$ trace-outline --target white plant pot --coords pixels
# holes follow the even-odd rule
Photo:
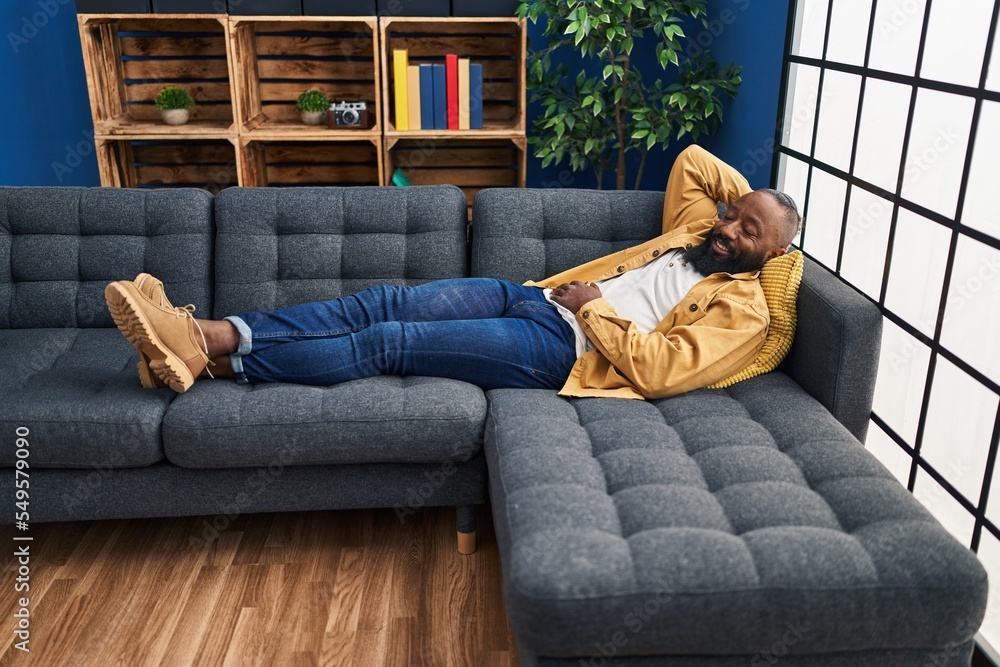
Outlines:
[[[312,126],[316,126],[321,124],[326,120],[327,112],[325,111],[320,111],[310,112],[304,111],[300,113],[304,124]]]
[[[182,125],[188,122],[190,113],[188,109],[166,109],[161,111],[163,121],[167,124],[173,126]]]

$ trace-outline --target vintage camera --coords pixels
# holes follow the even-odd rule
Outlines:
[[[373,125],[370,111],[366,102],[341,102],[331,104],[328,114],[328,120],[330,128],[360,128],[365,129],[369,128]]]

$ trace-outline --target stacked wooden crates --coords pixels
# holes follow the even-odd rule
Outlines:
[[[381,185],[382,141],[380,124],[368,129],[332,129],[327,126],[304,126],[294,106],[298,95],[308,89],[317,88],[333,101],[366,101],[380,107],[378,27],[376,18],[322,20],[299,17],[235,17],[230,18],[234,95],[239,119],[242,184],[249,186],[290,185]]]
[[[227,16],[79,15],[80,32],[93,118],[96,150],[102,186],[133,187],[164,184],[204,188],[215,191],[237,183],[239,171],[236,150],[238,131],[232,104],[230,60],[228,56],[229,21]],[[160,88],[176,83],[191,93],[198,105],[192,110],[192,121],[182,127],[163,124],[153,102]]]
[[[525,26],[514,18],[288,17],[275,16],[83,14],[78,17],[91,102],[102,185],[124,187],[201,187],[214,191],[230,186],[333,185],[386,185],[399,167],[413,184],[453,184],[463,188],[470,202],[481,187],[525,185]],[[399,131],[394,127],[391,49],[407,47],[414,62],[442,62],[448,52],[468,57],[484,65],[484,129]],[[299,93],[311,88],[321,89],[332,101],[367,101],[376,122],[369,129],[303,125],[294,106]],[[158,91],[169,84],[189,91],[197,102],[187,125],[164,125],[152,103]]]

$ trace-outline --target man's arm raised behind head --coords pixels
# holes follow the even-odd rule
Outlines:
[[[751,190],[748,182],[738,171],[699,146],[693,144],[681,152],[674,164],[668,179],[664,205],[662,232],[667,233],[709,219],[714,221],[717,216],[717,201],[721,201],[728,205]]]

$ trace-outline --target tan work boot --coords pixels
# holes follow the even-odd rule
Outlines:
[[[139,273],[133,281],[138,289],[148,298],[157,305],[171,309],[175,306],[166,298],[162,281],[147,273]]]
[[[162,281],[147,273],[140,273],[133,281],[140,292],[156,305],[169,309],[174,309],[173,305],[166,297]],[[137,365],[138,372],[142,386],[147,389],[168,387],[166,383],[154,374],[149,366],[150,359],[139,349],[139,361]]]
[[[118,281],[107,285],[105,295],[109,310],[116,324],[133,346],[148,360],[147,365],[153,374],[177,392],[183,392],[190,388],[198,376],[211,362],[207,355],[207,344],[202,333],[200,345],[196,337],[194,328],[200,329],[193,317],[194,306],[182,308],[164,306],[147,297],[133,281]]]

